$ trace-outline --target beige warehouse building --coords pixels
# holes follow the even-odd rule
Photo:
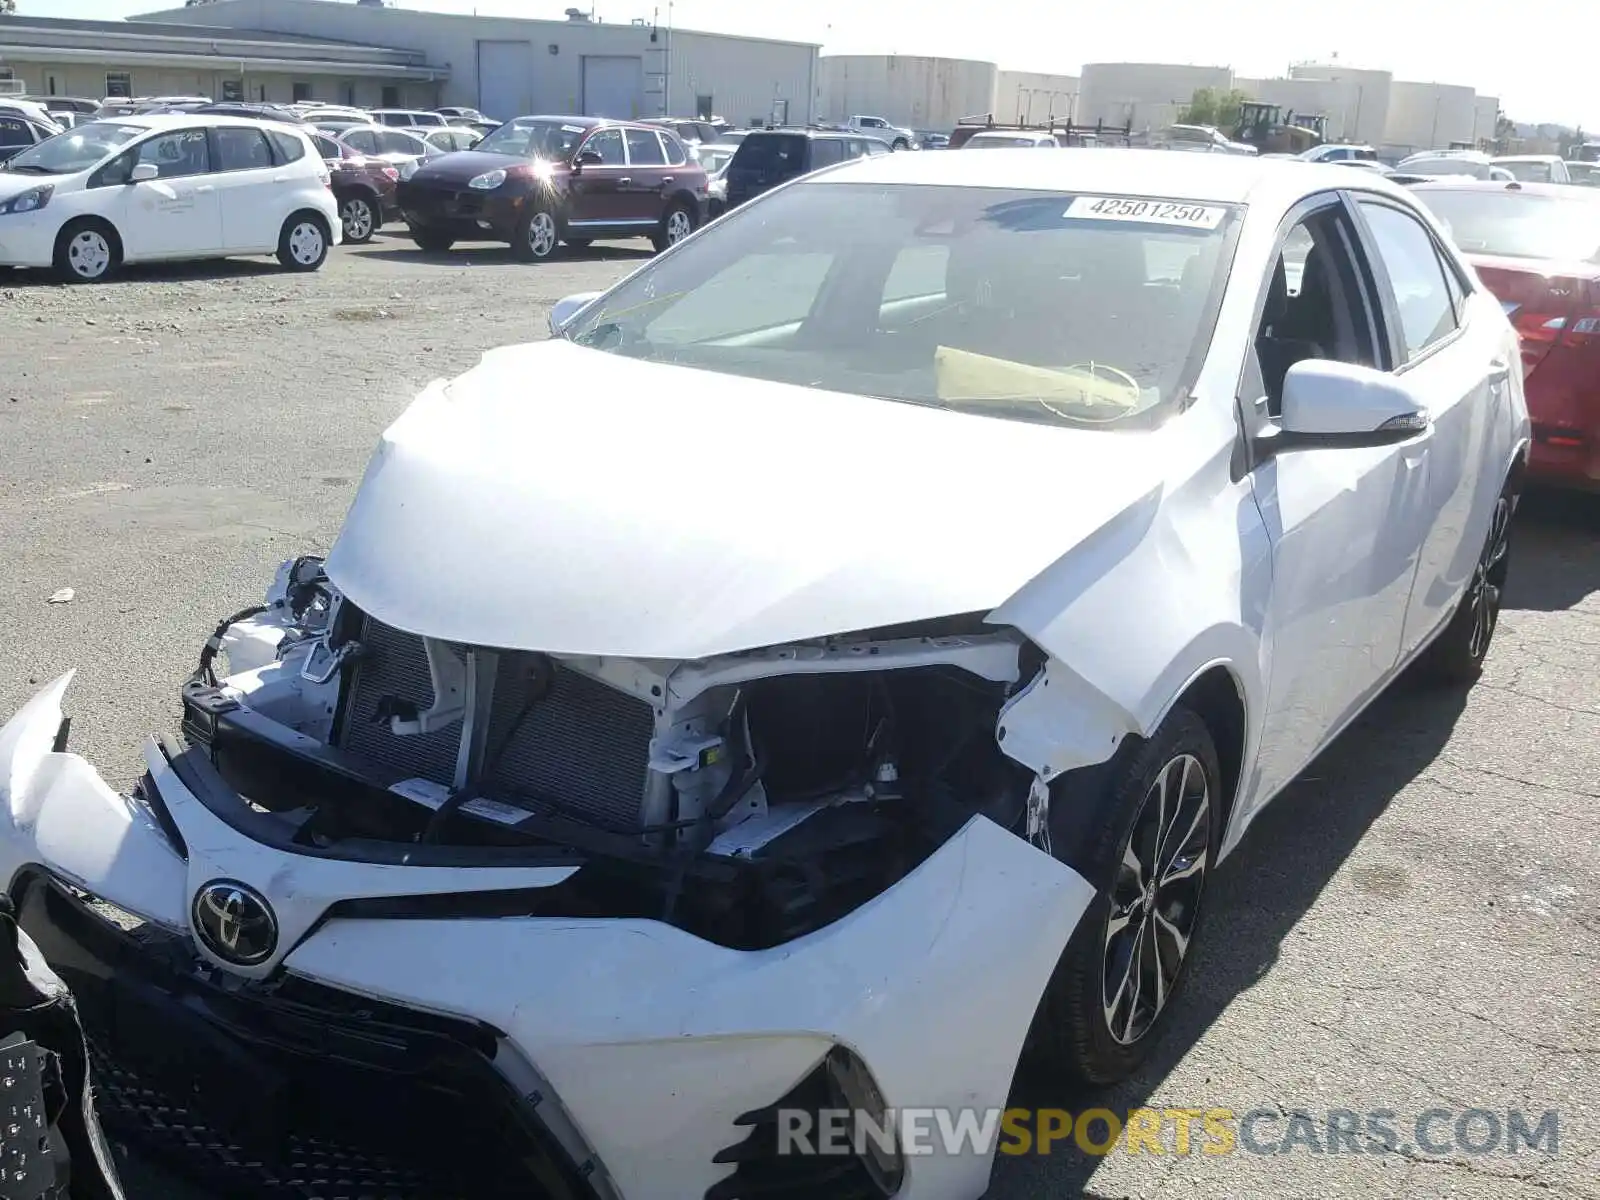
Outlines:
[[[371,106],[438,105],[449,70],[430,61],[426,52],[255,31],[201,30],[187,23],[75,21],[12,14],[0,19],[0,77],[8,91],[99,99],[109,96],[156,95],[203,95],[219,99],[270,100],[318,99]]]
[[[499,118],[532,113],[581,113],[619,118],[715,114],[741,124],[811,121],[818,47],[814,44],[757,39],[656,26],[644,17],[622,23],[595,21],[573,8],[565,21],[472,16],[363,5],[337,0],[215,0],[211,3],[154,13],[135,19],[266,31],[299,37],[397,48],[423,54],[447,71],[439,103],[472,106]],[[641,0],[643,13],[653,7]]]

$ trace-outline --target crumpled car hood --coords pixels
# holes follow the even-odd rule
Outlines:
[[[453,383],[434,383],[383,435],[326,565],[330,580],[362,609],[397,628],[450,641],[565,654],[687,659],[929,618],[991,610],[1107,521],[1159,487],[1158,435],[1082,430],[986,417],[638,361],[553,340],[495,350]]]

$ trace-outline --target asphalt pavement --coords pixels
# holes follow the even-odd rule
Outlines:
[[[1394,688],[1267,812],[1215,881],[1205,942],[1176,1021],[1153,1065],[1131,1084],[1097,1096],[1066,1095],[1043,1080],[1019,1086],[1018,1104],[1070,1108],[1227,1110],[1254,1130],[1228,1153],[1176,1153],[1170,1128],[1162,1152],[1085,1154],[1067,1137],[1049,1155],[1001,1156],[990,1195],[998,1200],[1091,1196],[1167,1200],[1274,1196],[1361,1200],[1379,1197],[1600,1197],[1600,1122],[1588,1104],[1600,1091],[1600,843],[1600,502],[1535,495],[1516,524],[1510,589],[1485,679],[1469,695]],[[341,247],[317,276],[287,276],[266,260],[141,270],[105,287],[64,288],[27,273],[0,274],[0,326],[6,333],[0,408],[0,716],[61,672],[75,668],[72,742],[119,786],[133,779],[143,735],[177,728],[177,687],[218,618],[258,599],[280,560],[329,546],[380,431],[429,379],[462,371],[491,346],[544,336],[548,307],[563,295],[602,287],[645,260],[645,243],[623,243],[532,267],[489,245],[434,257],[383,235],[369,247]],[[182,1185],[130,1163],[133,1200],[180,1200]],[[1506,1152],[1513,1119],[1532,1127],[1555,1112],[1555,1146]],[[1326,1137],[1335,1112],[1361,1118],[1354,1139]],[[1392,1112],[1393,1139],[1374,1132],[1373,1112]]]

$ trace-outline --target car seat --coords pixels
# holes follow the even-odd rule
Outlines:
[[[1323,357],[1326,353],[1320,343],[1294,336],[1291,327],[1291,314],[1285,266],[1280,255],[1269,289],[1256,342],[1257,355],[1270,414],[1280,414],[1284,380],[1289,370],[1296,362]],[[1300,295],[1307,295],[1304,276]]]

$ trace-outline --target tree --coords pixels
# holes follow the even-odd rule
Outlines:
[[[1240,105],[1249,98],[1243,92],[1235,89],[1219,93],[1216,89],[1202,88],[1195,91],[1188,106],[1181,111],[1178,118],[1180,123],[1213,126],[1223,130],[1233,130],[1240,120]]]
[[[15,0],[0,0],[0,14],[11,14],[15,12]]]

